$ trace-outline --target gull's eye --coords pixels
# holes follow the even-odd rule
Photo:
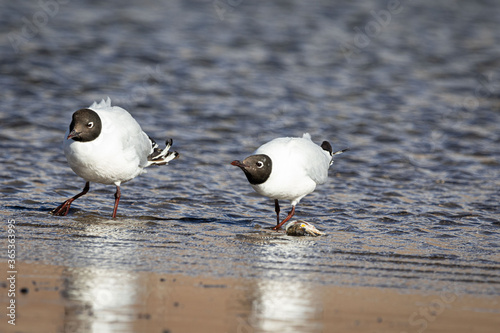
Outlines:
[[[94,123],[93,122],[89,122],[88,124],[87,122],[87,126],[89,129],[94,127]]]
[[[256,165],[258,168],[262,168],[264,165],[265,164],[261,161],[258,161],[256,164]]]

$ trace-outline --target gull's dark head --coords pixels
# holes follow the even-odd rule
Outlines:
[[[237,160],[231,162],[232,165],[237,166],[242,169],[246,176],[248,180],[252,185],[256,185],[264,183],[269,177],[271,173],[272,169],[272,160],[268,155],[262,154],[257,155],[252,155],[248,157],[241,162]]]
[[[88,109],[81,109],[73,113],[72,120],[69,129],[69,133],[66,139],[72,139],[76,141],[83,142],[88,142],[96,139],[100,135],[102,128],[102,123],[100,118],[96,112],[92,110]]]

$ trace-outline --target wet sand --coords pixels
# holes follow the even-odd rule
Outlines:
[[[6,282],[1,285],[2,320],[0,324],[0,332],[243,332],[497,332],[500,324],[500,298],[448,292],[442,293],[420,293],[416,290],[328,285],[279,280],[220,278],[110,270],[94,267],[77,268],[31,263],[17,263],[16,326],[8,325],[5,315],[8,288]],[[6,263],[2,262],[2,271],[6,272]]]

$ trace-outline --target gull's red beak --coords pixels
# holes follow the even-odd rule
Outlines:
[[[79,133],[75,130],[74,129],[68,134],[67,139],[70,139],[79,135],[81,133]]]
[[[244,168],[247,166],[245,165],[241,162],[237,160],[236,160],[232,162],[231,161],[231,165],[241,167],[239,168]]]

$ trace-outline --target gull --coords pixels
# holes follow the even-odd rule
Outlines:
[[[349,149],[333,152],[331,144],[325,140],[320,146],[314,143],[308,133],[304,133],[302,137],[289,137],[277,138],[261,146],[250,156],[241,161],[235,160],[231,164],[238,167],[243,171],[254,190],[261,195],[274,199],[277,218],[277,224],[273,229],[278,230],[294,215],[296,206],[304,196],[314,191],[317,185],[323,184],[327,181],[329,168],[333,162],[333,156],[344,152]],[[279,217],[280,209],[279,200],[290,200],[292,208],[285,219],[281,223]]]
[[[111,217],[115,219],[121,194],[120,185],[146,172],[145,168],[154,165],[164,165],[180,156],[177,152],[168,152],[172,144],[172,139],[167,140],[165,149],[160,149],[157,143],[146,134],[134,118],[123,108],[111,105],[111,101],[109,97],[99,103],[95,102],[87,108],[80,109],[73,113],[71,122],[65,135],[63,149],[67,160],[72,170],[86,181],[84,190],[66,201],[50,212],[55,216],[66,216],[73,201],[89,192],[90,182],[93,182],[116,186],[114,209]]]

